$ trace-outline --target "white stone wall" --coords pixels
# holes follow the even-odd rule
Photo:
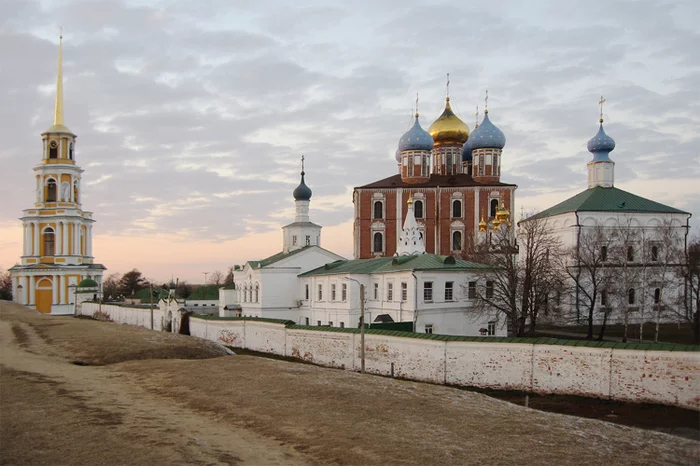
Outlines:
[[[659,403],[700,410],[700,352],[632,350],[575,346],[539,345],[520,343],[449,341],[427,338],[410,338],[368,333],[365,342],[366,372],[390,376],[393,362],[395,377],[445,384],[546,393],[568,394],[626,401]],[[305,360],[319,365],[358,371],[361,366],[359,333],[288,328],[282,323],[249,320],[215,320],[192,317],[189,322],[191,335],[232,346]],[[102,304],[102,310],[114,321],[150,328],[150,310]],[[91,316],[100,305],[86,302],[80,312]],[[154,308],[154,329],[159,330],[162,312]]]

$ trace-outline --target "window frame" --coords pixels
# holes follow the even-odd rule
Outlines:
[[[387,302],[392,302],[393,300],[393,282],[388,282],[387,285]]]
[[[462,249],[463,244],[462,237],[462,232],[459,230],[455,230],[452,232],[451,245],[451,250],[454,251],[461,251]],[[454,238],[457,237],[457,235],[459,240],[458,245]]]
[[[331,284],[331,302],[335,302],[336,300],[336,284]]]
[[[385,216],[384,213],[384,202],[381,200],[375,200],[373,201],[373,205],[372,218],[375,220],[383,220]],[[377,210],[379,207],[379,211]]]
[[[406,282],[401,282],[401,302],[407,302],[408,296],[408,283]]]
[[[446,283],[445,281],[444,300],[447,302],[453,302],[454,300],[454,282],[452,281],[447,281]]]
[[[433,334],[434,329],[434,325],[432,324],[425,324],[424,330],[426,334]]]
[[[318,301],[322,301],[323,299],[323,284],[318,284],[317,287],[317,293]]]
[[[475,281],[469,281],[467,285],[468,287],[468,299],[472,300],[477,299],[477,282]]]
[[[463,204],[461,199],[454,199],[452,200],[451,209],[451,218],[463,218]],[[457,210],[458,215],[454,215]],[[458,205],[458,209],[454,208]]]
[[[374,231],[372,237],[372,252],[375,253],[383,253],[384,251],[384,236],[383,232],[379,231]],[[377,249],[377,238],[379,238],[380,246],[379,250]]]
[[[414,217],[418,219],[419,218],[424,218],[424,205],[423,200],[419,199],[414,201]],[[418,209],[418,208],[420,205],[420,213]]]
[[[341,298],[342,302],[346,302],[347,300],[347,285],[348,284],[344,283],[341,286]]]
[[[434,301],[434,297],[433,290],[434,292],[433,282],[431,281],[426,281],[424,282],[423,283],[423,302],[426,303],[433,303]]]

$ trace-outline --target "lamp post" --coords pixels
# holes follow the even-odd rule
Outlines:
[[[364,314],[364,310],[365,292],[364,285],[357,280],[353,279],[349,277],[344,277],[345,280],[353,281],[359,285],[360,293],[360,339],[361,347],[360,351],[361,363],[361,373],[364,374],[365,372],[365,335]]]
[[[22,292],[23,288],[23,285],[19,284],[18,283],[17,290],[18,292],[17,301],[19,304],[23,304],[23,296]]]

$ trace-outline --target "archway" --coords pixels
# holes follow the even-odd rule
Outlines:
[[[50,313],[53,300],[53,288],[52,281],[47,278],[41,278],[37,283],[35,290],[35,306],[37,311],[44,313]]]

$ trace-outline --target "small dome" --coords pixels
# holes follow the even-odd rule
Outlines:
[[[414,150],[425,151],[431,151],[434,145],[433,137],[421,127],[419,121],[419,116],[416,112],[414,125],[400,138],[398,148],[399,152]]]
[[[594,158],[593,161],[609,160],[609,154],[615,147],[615,141],[605,133],[601,119],[599,130],[595,137],[589,140],[587,146],[588,151],[594,154]]]
[[[461,119],[454,114],[449,103],[450,99],[447,96],[445,109],[438,119],[429,127],[428,131],[435,142],[452,142],[462,144],[469,138],[469,128]]]
[[[78,286],[80,288],[85,288],[98,287],[98,283],[95,280],[88,278],[81,281]]]
[[[58,125],[54,124],[44,132],[47,133],[64,133],[73,134],[71,130],[62,124],[58,124]]]
[[[305,173],[303,170],[301,173],[301,182],[293,192],[293,196],[295,200],[303,200],[307,201],[311,199],[312,193],[311,189],[305,184],[304,177]]]
[[[474,149],[485,148],[503,149],[506,143],[506,139],[504,134],[501,130],[491,123],[488,115],[488,111],[484,111],[484,118],[480,125],[476,128],[469,138],[465,146],[469,146],[469,152],[473,151]]]

